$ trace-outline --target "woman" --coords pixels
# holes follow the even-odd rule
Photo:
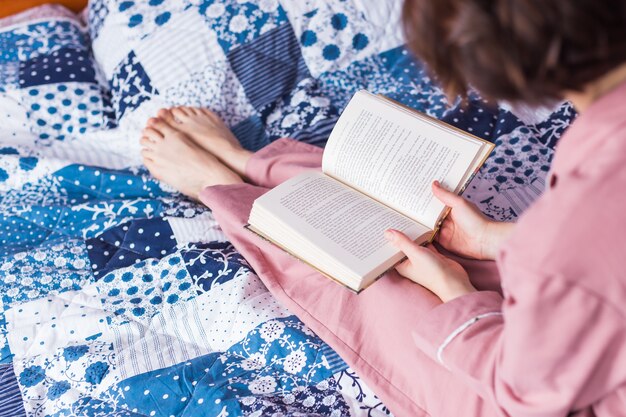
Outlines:
[[[397,415],[553,417],[626,416],[626,274],[623,269],[626,241],[626,126],[626,1],[500,0],[406,0],[403,17],[408,44],[435,73],[450,96],[463,95],[471,84],[486,97],[539,105],[563,97],[572,101],[580,115],[558,144],[550,176],[550,188],[514,225],[489,222],[468,202],[433,183],[434,195],[453,209],[439,236],[439,244],[449,251],[482,261],[463,260],[418,246],[397,231],[387,231],[387,236],[409,259],[357,297],[243,230],[252,202],[269,188],[306,169],[319,169],[322,154],[319,149],[283,138],[255,154],[243,150],[222,122],[208,110],[185,108],[160,111],[158,118],[151,119],[142,139],[145,164],[156,177],[210,206],[224,230],[274,294],[346,359]]]

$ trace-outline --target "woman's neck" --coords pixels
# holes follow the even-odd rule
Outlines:
[[[590,83],[580,92],[568,92],[565,94],[565,98],[572,102],[578,113],[582,113],[593,103],[601,97],[613,90],[626,81],[626,64],[623,64],[600,78]]]

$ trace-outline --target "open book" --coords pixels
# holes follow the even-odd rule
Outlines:
[[[322,172],[309,171],[284,182],[255,201],[246,227],[329,277],[355,291],[359,292],[404,258],[403,254],[389,244],[384,237],[384,231],[390,228],[400,230],[420,244],[431,241],[446,212],[446,207],[433,196],[430,185],[438,179],[445,188],[461,193],[493,149],[494,145],[383,97],[359,90],[351,100],[334,127],[324,151]]]

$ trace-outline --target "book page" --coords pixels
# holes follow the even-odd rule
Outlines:
[[[420,224],[330,177],[318,172],[307,172],[289,180],[257,199],[250,220],[251,225],[262,224],[254,215],[279,219],[285,230],[272,230],[272,238],[279,243],[289,247],[289,243],[282,240],[290,234],[296,234],[310,243],[309,252],[311,259],[306,259],[306,253],[302,255],[303,259],[313,264],[317,262],[314,255],[315,248],[321,249],[338,263],[360,275],[364,275],[399,253],[384,239],[384,231],[393,228],[404,232],[413,239],[426,234],[430,235],[429,230]]]
[[[432,195],[431,185],[434,180],[439,180],[445,188],[456,191],[483,147],[481,140],[471,140],[450,129],[444,128],[426,118],[420,118],[399,106],[364,91],[356,94],[342,114],[324,150],[323,167],[324,172],[367,194],[430,228],[434,228],[445,206]]]

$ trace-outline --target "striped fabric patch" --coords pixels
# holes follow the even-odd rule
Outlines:
[[[215,66],[214,61],[225,61],[226,57],[218,43],[214,32],[207,28],[203,18],[192,8],[172,18],[165,29],[157,31],[137,45],[135,52],[152,83],[159,91],[176,86],[182,81],[187,79],[195,72]]]
[[[258,110],[273,102],[292,91],[299,81],[311,76],[302,56],[300,46],[291,25],[285,24],[262,35],[250,43],[241,46],[231,51],[228,55],[228,59],[233,69],[243,86],[247,96],[253,106]]]
[[[270,143],[268,136],[267,136],[263,122],[263,121],[256,115],[242,121],[232,128],[232,131],[244,148],[253,151],[257,151]]]
[[[0,365],[0,417],[19,417],[26,416],[20,391],[12,364]]]
[[[310,144],[318,146],[324,146],[328,139],[332,130],[337,122],[337,118],[329,118],[321,121],[312,126],[309,126],[301,130],[294,135],[294,139]]]
[[[340,356],[328,345],[325,342],[320,349],[320,354],[322,354],[325,358],[328,363],[330,369],[333,374],[347,370],[348,366]]]

